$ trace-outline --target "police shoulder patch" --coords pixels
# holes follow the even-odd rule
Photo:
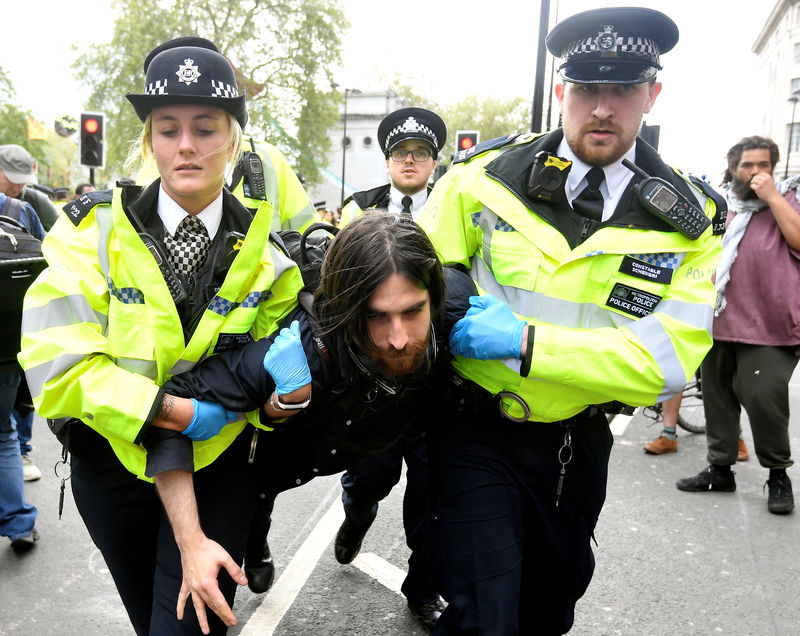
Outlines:
[[[453,164],[465,162],[477,155],[506,146],[518,138],[521,133],[514,133],[509,135],[485,141],[478,144],[468,149],[459,151],[454,155]]]
[[[691,183],[698,187],[706,197],[710,198],[715,204],[715,213],[712,222],[712,231],[713,235],[721,235],[725,233],[727,210],[727,203],[725,198],[711,187],[710,184],[694,175],[690,174],[688,177]]]
[[[93,191],[82,194],[79,197],[63,206],[63,210],[71,221],[77,227],[93,207],[100,204],[111,203],[113,191],[109,190]]]

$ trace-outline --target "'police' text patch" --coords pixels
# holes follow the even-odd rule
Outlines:
[[[253,339],[250,333],[236,333],[228,334],[220,333],[214,352],[219,353],[239,348],[253,342]]]
[[[636,317],[643,317],[651,314],[658,303],[661,299],[661,296],[651,294],[622,284],[616,283],[606,303],[606,305]]]
[[[674,270],[666,267],[653,265],[633,258],[629,256],[625,256],[619,271],[626,274],[639,278],[656,282],[670,284]]]

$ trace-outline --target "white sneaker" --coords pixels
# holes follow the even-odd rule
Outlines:
[[[32,461],[28,455],[22,455],[22,460],[23,476],[25,482],[39,480],[42,476],[40,470]]]

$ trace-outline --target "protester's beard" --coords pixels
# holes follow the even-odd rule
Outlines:
[[[750,185],[750,180],[742,181],[735,177],[734,177],[731,183],[731,190],[739,201],[747,201],[757,199],[757,195]]]
[[[368,356],[378,371],[386,377],[396,377],[410,374],[417,370],[424,361],[430,335],[428,335],[424,342],[409,343],[401,350],[391,348],[383,350],[370,346]]]

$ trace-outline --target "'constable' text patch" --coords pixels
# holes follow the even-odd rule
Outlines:
[[[673,273],[673,269],[644,262],[633,258],[629,256],[625,256],[619,271],[626,274],[639,278],[656,282],[670,284]]]
[[[606,303],[607,307],[608,306],[637,317],[643,317],[651,314],[658,303],[661,299],[661,296],[652,294],[618,283],[614,287]]]

